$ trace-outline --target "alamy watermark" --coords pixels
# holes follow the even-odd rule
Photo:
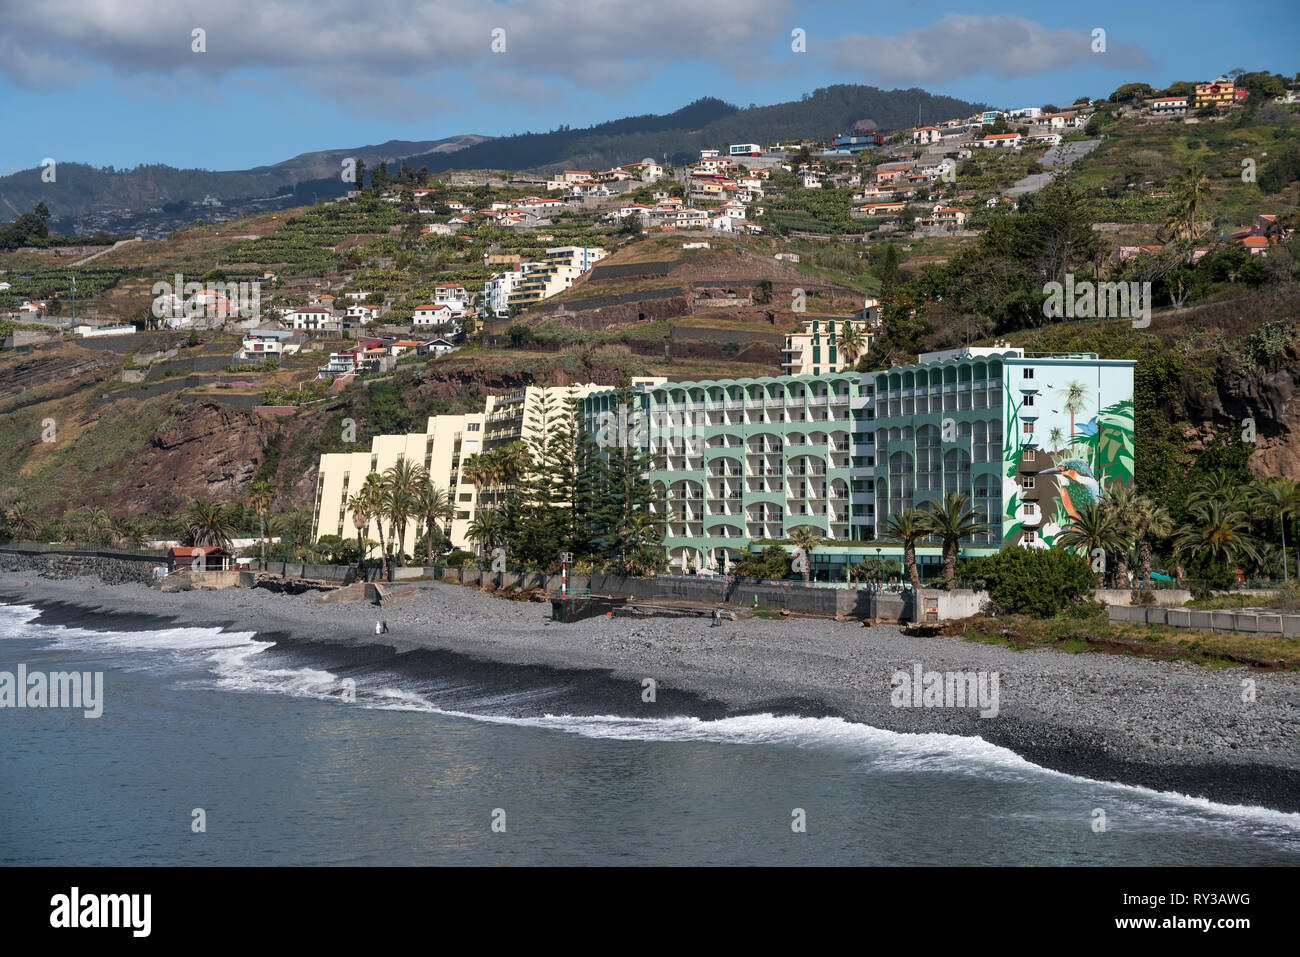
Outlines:
[[[26,664],[18,664],[16,672],[0,671],[0,708],[63,708],[82,709],[86,718],[99,718],[103,712],[103,672],[58,672],[28,671]]]
[[[1041,290],[1047,298],[1043,304],[1044,317],[1049,318],[1124,318],[1133,320],[1133,328],[1145,328],[1150,324],[1151,308],[1151,282],[1099,282],[1087,279],[1076,281],[1073,273],[1066,273],[1064,284],[1053,281],[1046,283]]]
[[[980,717],[991,718],[999,715],[999,673],[979,671],[967,672],[924,671],[921,663],[916,662],[912,672],[898,671],[891,676],[891,704],[895,707],[954,708],[980,708]]]

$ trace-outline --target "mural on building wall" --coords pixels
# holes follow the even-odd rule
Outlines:
[[[1098,388],[1073,380],[1035,395],[1035,405],[1026,409],[1024,398],[1008,387],[1006,394],[1008,427],[1004,436],[1003,519],[1003,545],[1052,546],[1056,538],[1078,518],[1079,511],[1100,503],[1115,483],[1131,484],[1134,479],[1134,405],[1131,395],[1131,368],[1103,367],[1100,395],[1123,397],[1098,409]],[[1033,436],[1024,433],[1025,421],[1033,421]],[[1022,485],[1022,478],[1032,478],[1029,487]]]

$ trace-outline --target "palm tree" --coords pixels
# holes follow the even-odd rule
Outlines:
[[[1142,586],[1146,589],[1151,589],[1152,538],[1166,538],[1172,533],[1173,527],[1172,519],[1167,509],[1147,496],[1138,496],[1132,514],[1132,531],[1137,539],[1142,575]]]
[[[1076,506],[1076,516],[1069,526],[1056,537],[1053,544],[1082,553],[1086,558],[1099,550],[1105,555],[1123,548],[1127,549],[1127,540],[1123,532],[1116,512],[1099,503],[1082,503]]]
[[[415,501],[416,513],[426,539],[426,565],[433,565],[433,535],[439,521],[450,520],[448,516],[454,511],[449,492],[436,487],[426,474],[416,493]]]
[[[1198,166],[1191,166],[1174,181],[1174,195],[1176,202],[1186,210],[1187,237],[1194,240],[1199,231],[1197,221],[1198,208],[1210,198],[1210,182],[1205,170]]]
[[[8,510],[6,517],[9,529],[9,534],[16,540],[30,539],[38,531],[35,513],[31,511],[29,507],[20,502],[15,502]]]
[[[1174,536],[1174,554],[1189,555],[1204,562],[1223,563],[1230,567],[1245,561],[1259,561],[1258,545],[1252,535],[1249,515],[1243,510],[1230,503],[1217,500],[1211,500],[1197,504],[1191,510],[1191,521]]]
[[[1243,485],[1227,471],[1219,469],[1206,476],[1188,496],[1187,505],[1190,510],[1213,500],[1231,506],[1234,510],[1248,511],[1251,503],[1247,501],[1247,487]]]
[[[1058,426],[1054,426],[1049,430],[1048,437],[1048,441],[1052,448],[1053,455],[1059,454],[1061,446],[1065,443],[1065,439],[1064,430]]]
[[[114,541],[117,546],[132,549],[141,549],[146,545],[147,537],[140,524],[125,517],[120,517],[114,520],[112,530]]]
[[[275,489],[265,480],[259,480],[251,486],[248,495],[249,503],[258,516],[260,553],[260,567],[264,572],[267,568],[266,553],[267,544],[265,523],[275,498]]]
[[[220,504],[203,499],[190,504],[185,517],[185,534],[188,544],[195,546],[227,547],[235,531],[226,511]]]
[[[916,542],[929,534],[922,512],[914,508],[908,508],[900,513],[890,516],[883,529],[888,538],[902,543],[904,551],[904,567],[914,591],[919,593],[920,587],[919,572],[916,559]]]
[[[1284,581],[1289,579],[1285,531],[1287,523],[1292,520],[1300,510],[1300,491],[1295,484],[1283,477],[1273,477],[1252,489],[1251,497],[1255,512],[1271,522],[1277,521],[1281,532],[1281,552]]]
[[[1070,381],[1056,392],[1062,397],[1063,406],[1070,416],[1070,428],[1069,443],[1073,444],[1075,437],[1076,414],[1083,411],[1089,394],[1087,385],[1076,381]]]
[[[384,533],[384,514],[385,492],[383,476],[377,473],[369,473],[366,478],[358,494],[362,496],[366,504],[367,514],[375,519],[378,528],[379,542],[381,554],[381,577],[388,579],[388,556]]]
[[[394,465],[383,473],[385,496],[385,511],[390,521],[390,538],[394,536],[397,544],[396,565],[405,565],[405,535],[407,522],[415,511],[418,490],[429,475],[422,465],[400,456]]]
[[[1135,487],[1120,483],[1115,483],[1106,490],[1106,496],[1103,500],[1103,507],[1112,515],[1121,538],[1115,549],[1117,560],[1115,564],[1114,580],[1122,586],[1129,579],[1129,568],[1130,548],[1136,537],[1134,531],[1136,516],[1142,497]]]
[[[948,590],[953,589],[958,549],[961,540],[984,532],[986,527],[975,510],[971,508],[969,495],[962,493],[948,493],[938,506],[933,502],[926,503],[929,507],[921,513],[921,523],[925,531],[941,540],[943,548],[943,571]]]
[[[110,543],[112,538],[112,518],[102,507],[87,505],[80,510],[80,519],[88,540],[93,544],[102,546]]]
[[[495,473],[494,478],[497,488],[497,504],[499,504],[501,490],[512,486],[531,470],[531,457],[525,444],[516,440],[499,448],[492,453],[495,463]]]
[[[839,351],[847,366],[851,366],[864,349],[866,345],[866,339],[859,327],[851,321],[847,320],[841,323],[837,338]]]
[[[499,512],[488,510],[479,510],[468,528],[468,537],[477,543],[481,557],[486,554],[496,541],[499,541],[504,527],[504,521]]]
[[[364,560],[366,552],[362,533],[368,528],[371,518],[371,507],[369,498],[364,494],[364,485],[361,490],[353,494],[347,501],[346,506],[351,515],[351,519],[356,530],[358,549],[358,563],[357,568],[358,578],[364,578]]]
[[[826,542],[824,538],[818,534],[818,530],[809,526],[799,526],[790,530],[788,537],[792,543],[802,550],[804,554],[802,573],[804,584],[808,583],[810,579],[810,568],[812,551]]]

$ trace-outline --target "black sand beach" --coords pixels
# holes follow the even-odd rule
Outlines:
[[[708,619],[597,618],[569,625],[550,622],[550,605],[504,601],[462,586],[424,583],[417,598],[382,610],[364,602],[320,603],[318,592],[294,596],[258,589],[167,593],[142,585],[106,585],[90,579],[46,580],[29,573],[0,573],[0,602],[40,607],[42,623],[116,630],[155,628],[161,623],[249,631],[308,656],[387,656],[389,668],[460,675],[468,682],[525,688],[545,681],[569,688],[564,698],[545,702],[553,713],[722,716],[758,712],[834,715],[891,731],[978,736],[1044,767],[1096,780],[1115,781],[1231,803],[1300,812],[1300,675],[1223,669],[1098,654],[1073,655],[1044,650],[1025,652],[945,638],[910,637],[893,628],[809,619],[748,619],[710,628]],[[998,673],[1000,697],[997,717],[980,717],[976,708],[893,706],[890,677],[918,662],[925,670]],[[656,702],[642,700],[645,678],[655,679]],[[1243,700],[1243,679],[1255,682],[1255,699]],[[373,634],[379,619],[389,621],[389,634]]]

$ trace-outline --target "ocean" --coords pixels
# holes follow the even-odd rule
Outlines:
[[[1300,864],[1300,815],[1082,779],[1038,767],[1005,749],[968,737],[898,734],[815,714],[730,714],[701,701],[672,716],[638,716],[640,688],[597,675],[497,666],[449,654],[392,655],[382,650],[277,643],[259,634],[60,614],[41,622],[32,606],[0,604],[0,672],[103,672],[103,716],[70,709],[0,708],[0,863],[7,865],[1290,865]]]

